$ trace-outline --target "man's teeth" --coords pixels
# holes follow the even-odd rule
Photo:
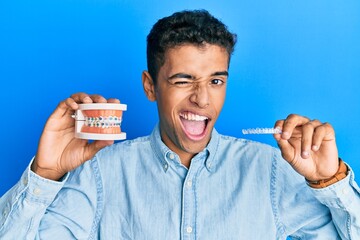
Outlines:
[[[191,113],[181,113],[180,116],[185,119],[187,120],[194,121],[203,121],[208,119],[207,117],[198,115]]]

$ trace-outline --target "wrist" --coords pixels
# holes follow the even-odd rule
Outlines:
[[[307,179],[305,179],[307,183],[310,187],[318,189],[327,187],[345,178],[348,174],[349,169],[348,168],[346,164],[339,158],[339,167],[337,172],[331,177],[330,178],[317,181],[311,181]]]
[[[36,158],[32,164],[31,163],[30,170],[39,176],[43,178],[44,178],[55,181],[59,181],[64,175],[65,174],[61,174],[56,171],[47,169],[44,169],[40,167],[36,164]]]

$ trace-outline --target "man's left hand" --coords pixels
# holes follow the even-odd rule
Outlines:
[[[291,114],[284,120],[280,120],[276,122],[275,127],[282,130],[282,134],[274,134],[274,136],[282,153],[283,158],[300,174],[310,181],[317,181],[330,178],[337,172],[339,165],[338,153],[335,138],[335,133],[333,127],[328,123],[323,123],[317,120],[310,120],[309,118],[293,114]]]

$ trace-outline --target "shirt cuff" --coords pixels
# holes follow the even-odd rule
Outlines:
[[[316,189],[309,187],[316,198],[323,204],[329,207],[336,208],[347,209],[355,199],[359,196],[360,192],[359,188],[354,179],[354,173],[349,166],[349,171],[347,176],[343,179],[329,186],[324,188]]]
[[[20,184],[22,184],[25,190],[25,198],[31,201],[42,203],[48,205],[52,202],[67,180],[70,173],[68,173],[59,181],[55,181],[44,178],[38,175],[31,170],[31,165],[34,161],[34,157],[25,171],[22,176],[20,180]]]

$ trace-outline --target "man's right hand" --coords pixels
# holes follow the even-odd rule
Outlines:
[[[78,108],[78,103],[120,103],[119,99],[111,99],[107,100],[103,97],[99,95],[89,95],[85,93],[77,93],[59,103],[59,104],[47,121],[42,134],[40,140],[36,156],[31,168],[35,173],[45,178],[53,180],[58,180],[68,172],[78,167],[86,161],[91,159],[99,150],[114,143],[114,141],[108,141],[100,140],[89,143],[88,140],[75,138],[75,120],[72,116]]]

